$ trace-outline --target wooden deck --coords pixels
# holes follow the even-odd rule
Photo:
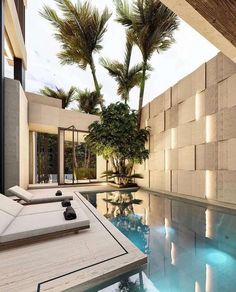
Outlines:
[[[90,229],[81,231],[77,234],[72,234],[57,238],[6,250],[0,252],[0,291],[3,292],[51,291],[84,291],[88,288],[123,273],[134,269],[147,262],[146,256],[142,253],[89,203],[78,192],[79,188],[67,188],[62,190],[65,195],[74,195],[74,199],[77,200],[90,219],[91,225]],[[54,193],[55,189],[43,189],[31,191],[35,194],[45,194]]]

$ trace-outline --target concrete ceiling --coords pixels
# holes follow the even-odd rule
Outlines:
[[[189,4],[193,6],[195,10],[199,12],[204,18],[222,34],[235,46],[236,46],[236,0],[225,0],[221,1],[217,0],[186,0]]]
[[[161,0],[166,6],[174,12],[197,31],[216,47],[224,54],[236,63],[236,0]]]

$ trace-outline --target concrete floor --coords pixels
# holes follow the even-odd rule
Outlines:
[[[77,200],[89,218],[91,223],[90,229],[82,231],[78,234],[73,234],[32,244],[27,245],[8,250],[0,251],[0,292],[55,291],[85,291],[85,289],[98,284],[113,277],[136,268],[146,263],[147,257],[142,253],[122,234],[84,198],[78,191],[82,191],[82,187],[63,188],[64,195],[74,195],[74,199]],[[35,195],[40,194],[40,196],[44,195],[54,194],[58,187],[56,188],[31,190]],[[98,191],[110,190],[112,187],[102,186],[86,186],[83,190]]]

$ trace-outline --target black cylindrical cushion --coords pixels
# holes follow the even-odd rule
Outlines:
[[[69,199],[66,199],[61,202],[62,207],[66,207],[71,206],[71,203]]]
[[[55,195],[58,196],[62,196],[62,191],[60,190],[58,190]]]
[[[74,209],[70,206],[69,207],[68,206],[64,212],[64,216],[65,220],[72,220],[77,218],[77,216]]]

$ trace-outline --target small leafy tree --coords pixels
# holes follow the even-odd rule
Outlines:
[[[131,111],[128,105],[119,102],[114,104],[110,104],[108,107],[103,109],[100,121],[93,122],[89,127],[89,133],[86,137],[85,140],[89,147],[93,151],[98,155],[102,155],[105,160],[110,160],[112,167],[112,172],[116,174],[118,184],[126,184],[132,176],[133,167],[135,163],[141,163],[149,157],[149,151],[145,147],[145,143],[148,139],[149,129],[137,129],[137,116],[135,111]]]

